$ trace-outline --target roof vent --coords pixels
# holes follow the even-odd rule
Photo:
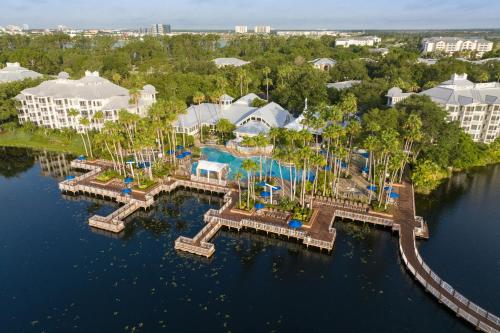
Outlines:
[[[58,74],[58,79],[69,79],[69,74],[66,72],[63,71]]]

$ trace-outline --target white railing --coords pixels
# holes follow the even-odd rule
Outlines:
[[[348,218],[354,220],[386,226],[391,226],[394,224],[392,220],[384,218],[363,214],[351,212],[340,210],[336,210],[334,214],[334,216],[344,218]]]
[[[490,323],[481,320],[483,318],[496,325],[500,325],[500,321],[498,317],[488,312],[469,300],[457,291],[450,285],[444,281],[436,274],[425,263],[421,257],[416,247],[415,240],[415,231],[413,231],[413,249],[418,262],[426,273],[429,274],[430,278],[448,293],[450,295],[445,295],[431,285],[423,276],[418,273],[408,261],[403,249],[402,243],[400,237],[400,251],[403,261],[409,270],[424,287],[428,291],[445,304],[453,311],[476,327],[486,332],[499,332],[488,324]],[[473,312],[476,316],[471,315],[470,313],[461,308],[459,304],[461,304]]]

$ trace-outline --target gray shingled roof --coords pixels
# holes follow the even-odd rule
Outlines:
[[[252,135],[265,134],[269,133],[269,128],[259,121],[249,121],[249,122],[241,126],[234,131],[236,133],[243,135]]]
[[[353,86],[361,83],[361,80],[347,80],[349,81],[345,81],[330,83],[327,84],[327,88],[334,88],[338,90],[342,90],[350,88]]]
[[[500,84],[496,82],[484,83],[475,84],[463,77],[461,78],[454,75],[451,80],[445,81],[438,86],[421,92],[420,94],[428,96],[434,101],[443,105],[449,104],[460,105],[466,105],[475,103],[490,104],[500,103]]]
[[[25,79],[32,78],[32,79],[42,77],[42,74],[36,72],[25,68],[21,67],[19,63],[6,63],[6,67],[0,70],[0,83],[4,83],[23,80]]]
[[[61,74],[58,79],[45,81],[36,87],[24,89],[22,93],[41,97],[48,96],[55,98],[78,98],[86,100],[94,100],[110,98],[116,96],[129,96],[128,90],[113,83],[106,79],[99,77],[97,73],[86,72],[86,76],[78,80],[65,79]]]
[[[237,58],[233,58],[229,57],[231,58],[217,58],[213,60],[218,67],[225,66],[233,66],[238,67],[243,66],[250,63],[251,62],[245,61]]]
[[[315,65],[323,65],[334,66],[336,63],[336,61],[330,58],[317,58],[308,62],[311,63]]]

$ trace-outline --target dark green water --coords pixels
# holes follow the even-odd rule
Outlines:
[[[211,261],[176,253],[172,244],[179,235],[193,236],[202,225],[202,215],[208,208],[220,206],[220,199],[184,192],[162,196],[152,211],[139,213],[131,217],[125,234],[118,238],[91,230],[86,221],[94,213],[105,214],[117,208],[113,204],[85,199],[63,197],[57,187],[58,178],[65,174],[65,162],[60,156],[38,154],[28,150],[0,148],[0,332],[180,332],[204,330],[210,332],[474,332],[474,330],[423,291],[403,268],[398,254],[397,239],[389,231],[339,223],[336,247],[332,255],[307,250],[299,244],[249,233],[221,232],[215,238],[216,253]],[[457,175],[432,196],[418,199],[417,210],[429,223],[431,239],[419,244],[423,257],[434,270],[465,295],[488,310],[500,314],[500,218],[496,207],[500,201],[500,166],[482,169],[469,175]],[[41,175],[48,172],[49,160],[53,177]]]

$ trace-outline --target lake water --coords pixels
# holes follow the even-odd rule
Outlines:
[[[214,238],[216,252],[211,261],[181,254],[173,250],[173,242],[180,235],[193,236],[202,225],[202,215],[208,208],[220,206],[220,199],[184,192],[163,196],[151,211],[138,213],[129,219],[126,232],[119,237],[94,231],[87,226],[87,219],[94,214],[106,214],[117,208],[113,204],[76,197],[63,197],[56,186],[69,167],[61,156],[35,153],[28,150],[0,148],[0,332],[180,332],[205,330],[211,332],[475,332],[475,330],[438,303],[417,284],[404,269],[399,258],[397,238],[388,231],[337,222],[337,240],[333,255],[307,250],[299,244],[252,233],[223,231]],[[453,177],[434,194],[417,200],[417,211],[428,220],[431,238],[419,243],[423,257],[434,270],[470,299],[496,314],[500,314],[500,218],[496,209],[500,198],[500,165]]]

